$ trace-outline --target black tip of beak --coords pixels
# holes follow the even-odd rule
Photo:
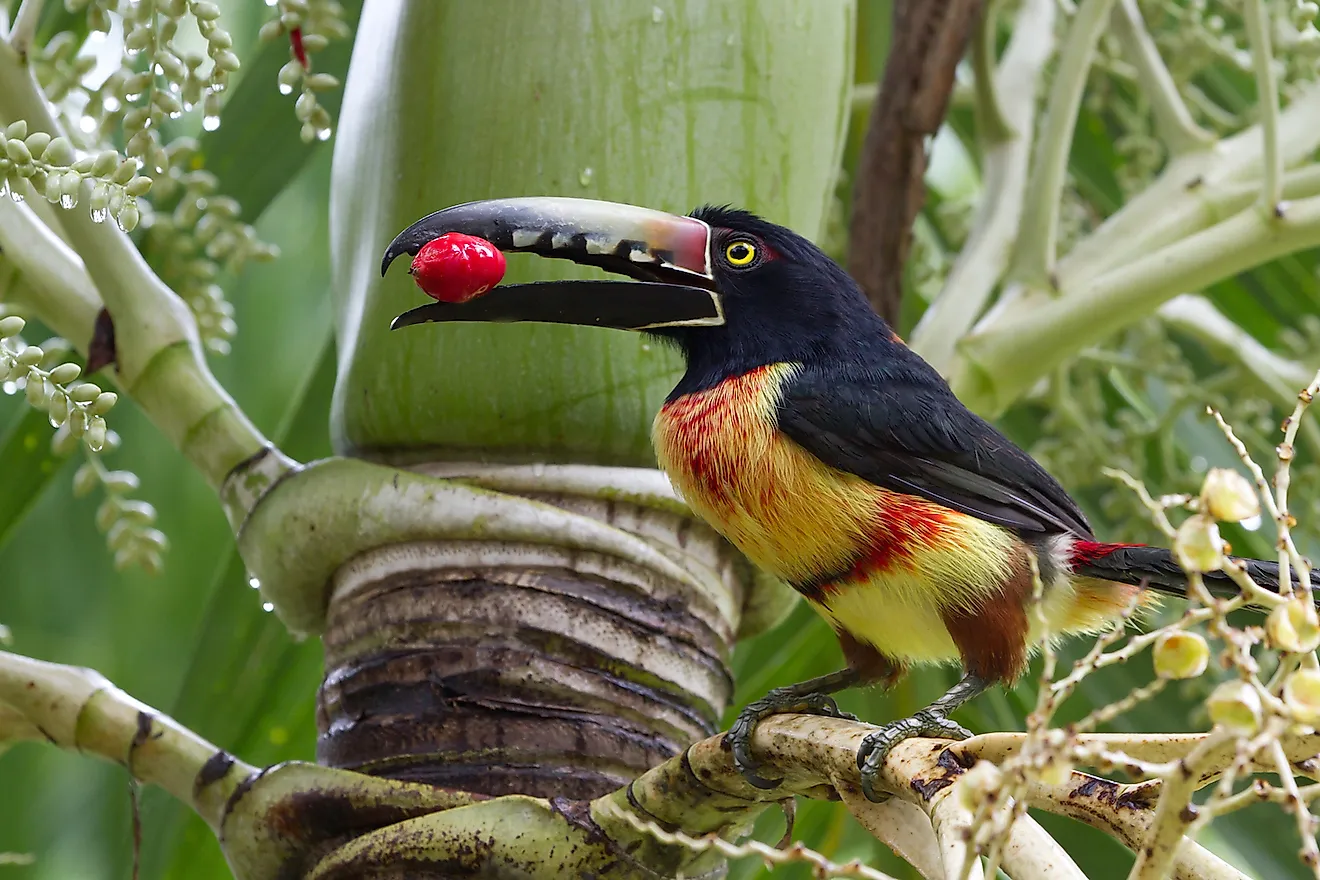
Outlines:
[[[486,203],[467,203],[455,207],[435,212],[415,222],[398,234],[389,244],[382,259],[381,274],[384,278],[392,261],[405,254],[415,257],[425,244],[447,232],[463,232],[490,240],[496,247],[505,251],[512,243],[502,218],[496,210],[482,211],[481,207]]]
[[[409,230],[396,238],[387,249],[384,255],[381,266],[381,277],[385,276],[390,265],[396,258],[406,253],[414,257],[428,238],[420,240],[412,244],[403,239]]]

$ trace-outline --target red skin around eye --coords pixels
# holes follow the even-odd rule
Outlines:
[[[422,246],[412,262],[410,271],[419,287],[428,295],[442,302],[463,303],[482,295],[498,284],[505,273],[506,261],[502,252],[487,240],[465,234],[450,232],[442,235]]]

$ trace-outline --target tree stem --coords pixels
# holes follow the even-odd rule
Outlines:
[[[1051,91],[1041,132],[1038,137],[1027,199],[1009,276],[1031,287],[1054,290],[1053,274],[1057,257],[1058,224],[1067,163],[1082,97],[1098,41],[1107,21],[1114,0],[1084,0],[1074,18],[1060,52],[1061,59]]]
[[[992,91],[1005,95],[1001,110],[1009,139],[991,142],[992,132],[984,132],[983,173],[984,187],[968,239],[949,273],[942,290],[911,334],[911,346],[940,371],[948,370],[955,356],[957,340],[973,325],[1005,269],[1018,227],[1026,184],[1038,80],[1054,49],[1053,31],[1056,0],[1028,0],[1019,12],[1013,36],[996,73]]]
[[[27,204],[16,204],[7,199],[0,199],[0,241],[5,249],[2,259],[15,270],[17,277],[3,298],[31,311],[33,315],[85,354],[91,337],[96,316],[102,306],[97,291],[78,263],[76,255],[36,218]]]
[[[46,0],[22,0],[21,4],[9,33],[8,38],[9,44],[20,58],[26,58],[31,46]]]
[[[1001,105],[996,77],[995,44],[997,18],[1001,0],[987,0],[982,9],[970,42],[976,102],[977,135],[988,144],[996,145],[1014,137],[1018,132],[1008,119]]]
[[[93,670],[45,662],[0,651],[0,743],[22,739],[45,740],[63,748],[89,753],[126,766],[137,780],[159,786],[196,811],[213,829],[219,829],[229,797],[257,769],[236,759],[170,719],[130,697]]]
[[[1158,315],[1165,323],[1197,338],[1203,345],[1217,352],[1227,361],[1238,361],[1282,407],[1295,405],[1298,390],[1310,382],[1314,371],[1300,363],[1283,357],[1268,348],[1217,309],[1209,300],[1197,295],[1183,294],[1171,299],[1159,308]],[[1320,455],[1320,424],[1308,418],[1301,423],[1300,430],[1315,454]]]
[[[1283,163],[1279,134],[1279,100],[1277,79],[1274,72],[1270,30],[1271,22],[1264,0],[1245,0],[1243,15],[1250,44],[1257,89],[1264,148],[1264,162],[1261,195],[1261,209],[1272,215],[1280,210]]]
[[[1205,149],[1216,141],[1215,136],[1198,125],[1193,118],[1143,21],[1137,0],[1119,0],[1111,20],[1115,34],[1127,55],[1137,70],[1139,80],[1150,102],[1158,134],[1173,156]]]
[[[983,413],[999,413],[1037,380],[1075,352],[1156,309],[1167,300],[1185,291],[1198,289],[1293,251],[1320,245],[1320,196],[1294,202],[1285,218],[1267,218],[1254,208],[1107,272],[1060,298],[1041,291],[1028,292],[996,315],[993,321],[963,340],[961,348],[967,362],[954,377],[953,386],[966,403]]]
[[[1201,229],[1218,218],[1207,213],[1202,192],[1224,186],[1258,181],[1265,153],[1258,128],[1254,126],[1220,142],[1214,150],[1176,157],[1153,183],[1079,243],[1058,264],[1057,273],[1061,289],[1077,289],[1110,268],[1123,265],[1139,255],[1172,244],[1180,238]],[[1285,167],[1307,161],[1320,144],[1320,128],[1314,121],[1320,110],[1320,85],[1303,88],[1278,117],[1279,147]]]
[[[957,67],[981,13],[982,0],[901,0],[892,4],[893,32],[883,80],[870,116],[855,174],[852,213],[849,224],[848,269],[878,313],[893,324],[898,322],[902,296],[902,271],[912,242],[912,226],[925,197],[926,142],[937,133],[945,117]]]

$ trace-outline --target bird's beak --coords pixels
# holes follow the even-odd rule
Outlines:
[[[499,286],[468,303],[433,303],[407,311],[394,320],[392,328],[427,322],[471,321],[494,322],[547,322],[633,330],[723,325],[723,307],[710,270],[710,227],[700,220],[618,203],[573,198],[531,197],[473,202],[437,211],[410,226],[389,243],[381,267],[383,276],[393,260],[403,254],[416,255],[425,243],[452,231],[483,238],[505,252],[527,252],[546,257],[567,259],[630,277],[633,281],[557,281]]]

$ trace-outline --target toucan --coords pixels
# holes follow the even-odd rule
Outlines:
[[[430,322],[547,322],[639,331],[678,347],[687,369],[655,416],[652,438],[658,463],[691,510],[764,570],[788,582],[828,622],[840,640],[845,669],[775,691],[743,708],[725,739],[741,772],[757,786],[777,784],[759,774],[749,746],[754,724],[770,714],[792,710],[841,715],[830,694],[861,684],[890,685],[915,664],[960,663],[965,674],[948,692],[912,717],[890,722],[865,737],[857,755],[865,794],[876,800],[875,776],[892,745],[910,736],[968,737],[948,714],[995,683],[1011,684],[1022,674],[1040,637],[1042,616],[1051,635],[1096,632],[1136,607],[1151,606],[1159,593],[1185,596],[1188,578],[1168,549],[1098,541],[1078,504],[1034,459],[959,401],[943,377],[903,342],[871,307],[854,279],[807,238],[744,210],[705,205],[685,217],[629,205],[584,199],[533,197],[472,202],[438,211],[409,226],[388,245],[381,268],[448,232],[477,236],[508,252],[526,252],[598,267],[630,280],[571,280],[502,286],[469,303],[429,303],[398,316],[394,328]],[[1266,589],[1279,590],[1277,564],[1243,559],[1248,575]],[[1204,574],[1211,593],[1239,594],[1226,572]],[[1042,614],[1032,613],[1037,572]]]

